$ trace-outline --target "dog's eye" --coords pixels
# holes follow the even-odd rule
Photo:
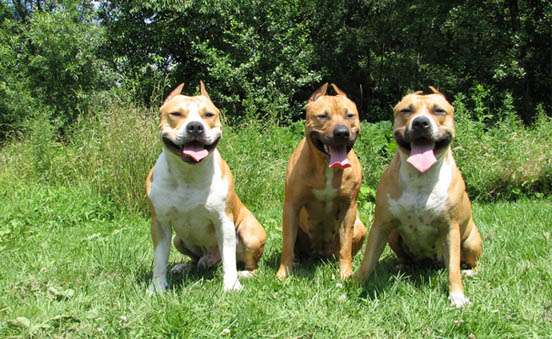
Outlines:
[[[181,115],[181,113],[179,112],[171,112],[170,115],[174,117],[180,117]]]
[[[438,107],[434,109],[434,113],[437,115],[445,115],[446,113],[447,112],[443,109]]]
[[[211,112],[205,112],[204,115],[205,118],[209,118],[214,117],[215,114]]]
[[[351,119],[355,117],[355,114],[352,112],[347,112],[346,114],[346,118]]]
[[[409,115],[412,114],[412,109],[408,108],[403,108],[405,109],[400,110],[400,114],[401,113],[405,115]]]
[[[329,115],[326,113],[322,113],[324,114],[318,114],[316,117],[320,120],[324,121],[328,119],[329,119]]]

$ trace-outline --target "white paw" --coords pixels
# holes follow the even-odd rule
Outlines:
[[[241,278],[248,279],[254,277],[255,277],[256,274],[255,271],[250,271],[245,270],[241,271],[238,271],[238,277]]]
[[[184,264],[178,264],[174,265],[171,269],[171,274],[174,275],[185,275],[191,272],[194,268],[194,264],[192,263],[186,263]]]
[[[168,284],[166,280],[165,279],[155,280],[155,278],[149,286],[147,292],[149,296],[161,293],[163,293],[167,290],[168,286]]]
[[[223,288],[225,292],[236,292],[242,290],[243,287],[242,286],[238,279],[236,279],[232,281],[225,281],[223,284]]]
[[[478,273],[474,270],[470,269],[464,269],[466,270],[461,270],[462,275],[466,277],[472,277],[476,275]]]
[[[453,306],[459,308],[463,307],[469,304],[470,302],[468,298],[461,292],[453,292],[449,294],[449,299],[452,305]]]

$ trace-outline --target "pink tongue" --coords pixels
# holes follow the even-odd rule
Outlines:
[[[407,160],[407,161],[415,167],[419,172],[423,173],[432,167],[433,164],[437,162],[433,150],[433,145],[411,145],[411,151],[410,155]]]
[[[183,146],[182,151],[182,157],[188,156],[195,160],[194,161],[198,162],[204,158],[208,155],[208,151],[201,145],[196,145],[190,144],[192,145],[187,145]]]
[[[329,167],[332,168],[338,168],[342,169],[350,167],[351,165],[350,161],[347,158],[347,154],[346,147],[344,146],[338,146],[336,147],[332,146],[328,146],[328,147],[330,154],[330,158]]]

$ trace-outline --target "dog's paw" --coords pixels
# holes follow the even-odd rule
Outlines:
[[[472,269],[463,269],[465,270],[461,270],[462,276],[469,277],[474,277],[477,273],[478,272]]]
[[[174,265],[171,269],[171,274],[174,275],[186,275],[191,272],[194,268],[195,267],[194,263],[186,263],[184,264],[178,264]]]
[[[238,271],[238,277],[241,278],[248,279],[256,276],[256,271],[255,270],[251,271],[245,270],[241,270],[243,271]]]
[[[243,287],[242,286],[238,279],[236,279],[232,281],[224,281],[223,286],[223,290],[226,292],[237,292],[241,290],[242,290]]]
[[[340,276],[342,280],[349,280],[353,275],[353,273],[351,269],[344,269],[340,270]]]
[[[461,292],[453,292],[449,294],[449,300],[451,303],[451,305],[457,308],[461,308],[469,304],[470,302],[468,298]]]
[[[279,280],[284,280],[288,277],[290,272],[291,272],[291,268],[284,265],[280,265],[276,275]]]
[[[147,294],[151,296],[158,294],[164,293],[168,288],[168,284],[166,280],[158,280],[156,281],[152,281],[147,290]]]

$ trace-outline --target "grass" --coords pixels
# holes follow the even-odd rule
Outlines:
[[[201,337],[233,336],[238,337],[344,337],[374,336],[381,337],[445,337],[474,335],[484,337],[549,337],[552,329],[552,200],[544,200],[474,204],[475,217],[484,237],[485,251],[478,276],[465,280],[467,294],[473,303],[461,311],[448,306],[446,270],[421,268],[398,271],[394,256],[387,250],[375,274],[365,287],[340,282],[335,262],[310,263],[299,267],[290,281],[282,283],[275,279],[275,269],[279,258],[281,238],[279,229],[281,204],[254,205],[254,212],[267,229],[269,238],[258,276],[244,282],[245,290],[237,294],[222,294],[220,268],[210,273],[171,278],[172,289],[164,296],[148,297],[145,292],[151,276],[152,251],[149,236],[149,219],[141,214],[122,210],[114,203],[85,185],[52,186],[45,183],[10,182],[12,189],[0,191],[0,263],[2,277],[0,281],[0,337],[23,336],[165,337],[170,336]],[[170,261],[173,265],[183,259],[173,248]],[[0,187],[7,187],[6,177],[0,180]],[[365,209],[362,216],[365,221],[371,217]],[[357,268],[360,258],[358,254],[354,263]]]
[[[336,262],[328,261],[299,266],[292,278],[283,283],[274,279],[281,246],[280,225],[286,160],[303,133],[300,122],[286,127],[252,121],[225,130],[220,150],[232,169],[240,196],[266,228],[268,240],[257,277],[243,282],[245,290],[237,294],[223,294],[220,267],[212,272],[171,278],[172,289],[164,296],[148,297],[145,290],[151,279],[152,251],[142,182],[160,149],[156,129],[156,112],[146,110],[111,107],[101,114],[82,120],[60,138],[55,136],[55,128],[46,121],[36,120],[22,139],[4,144],[0,152],[0,337],[90,336],[97,337],[217,337],[222,336],[245,337],[464,337],[472,335],[483,337],[543,337],[552,334],[552,185],[552,119],[542,116],[534,126],[525,127],[511,120],[490,128],[459,114],[458,137],[453,149],[467,182],[470,195],[475,198],[474,210],[476,221],[484,237],[484,253],[479,274],[465,281],[466,293],[473,303],[464,310],[453,309],[448,304],[446,270],[434,268],[416,268],[399,271],[394,257],[387,249],[374,275],[364,287],[342,282],[338,278]],[[364,185],[359,196],[362,219],[368,224],[373,212],[374,186],[394,151],[389,122],[363,125],[363,131],[355,147],[363,166]],[[182,257],[173,248],[170,265],[181,262]],[[492,202],[497,198],[521,200]],[[361,255],[356,255],[355,268],[360,264]]]

